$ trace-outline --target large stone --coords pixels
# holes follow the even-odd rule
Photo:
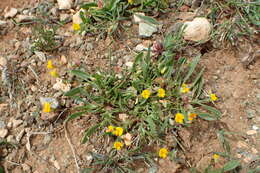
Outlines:
[[[11,18],[15,17],[15,16],[18,12],[19,11],[15,8],[11,8],[7,13],[5,13],[4,17],[7,18]]]
[[[147,37],[151,37],[154,32],[155,34],[158,30],[157,25],[150,23],[144,22],[140,22],[139,25],[139,36],[147,38]]]
[[[201,41],[207,41],[209,39],[210,35],[210,34],[212,27],[208,20],[207,19],[202,17],[197,17],[199,18],[195,18],[193,21],[189,22],[185,22],[184,25],[184,33],[183,35],[185,40],[194,41],[198,42]]]
[[[72,0],[57,0],[60,11],[61,10],[71,9],[72,8],[72,4],[73,4]]]

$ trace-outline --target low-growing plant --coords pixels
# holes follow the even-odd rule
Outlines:
[[[224,150],[224,152],[214,152],[211,162],[204,171],[201,171],[204,173],[226,173],[224,172],[236,173],[240,172],[240,165],[241,167],[240,161],[232,156],[231,152],[231,148],[226,136],[232,133],[221,130],[217,132],[217,134],[218,138]],[[224,158],[226,161],[226,163],[220,168],[215,168],[215,164],[218,162],[220,157]],[[197,169],[193,168],[191,168],[191,173],[201,173]]]
[[[85,105],[75,108],[76,113],[71,114],[65,121],[68,121],[87,114],[92,114],[98,119],[97,123],[87,129],[82,139],[85,144],[94,133],[101,137],[107,137],[112,138],[114,142],[114,146],[110,146],[113,157],[107,153],[105,165],[102,161],[103,168],[108,167],[128,168],[123,158],[131,158],[133,162],[135,158],[142,159],[150,157],[153,158],[159,155],[153,152],[145,152],[144,150],[148,145],[161,146],[168,146],[160,149],[159,156],[164,158],[176,151],[165,142],[165,137],[171,134],[172,131],[181,130],[182,127],[189,127],[194,120],[198,117],[207,120],[218,120],[222,113],[213,107],[212,103],[217,100],[217,96],[212,93],[206,93],[203,89],[203,69],[199,70],[197,66],[200,60],[200,56],[195,57],[191,60],[184,57],[176,57],[174,50],[178,49],[178,45],[184,44],[179,35],[168,35],[165,40],[162,46],[163,50],[158,57],[152,56],[150,48],[146,54],[142,53],[138,54],[130,70],[124,69],[121,75],[109,70],[101,70],[93,74],[86,73],[81,70],[72,70],[71,73],[79,78],[79,86],[66,93],[65,96],[69,96],[81,102]],[[145,153],[145,158],[141,156]],[[122,160],[119,163],[118,159]]]
[[[42,23],[39,23],[35,25],[33,29],[33,39],[34,39],[32,48],[33,50],[44,51],[52,51],[56,49],[57,49],[58,44],[55,39],[55,35],[56,29],[55,27],[48,28],[48,26],[46,26]]]
[[[212,1],[209,7],[211,11],[208,15],[212,22],[214,26],[214,30],[212,34],[212,37],[214,41],[222,43],[228,41],[234,46],[238,44],[239,38],[243,36],[249,38],[253,35],[258,33],[259,31],[258,29],[260,25],[260,5],[259,1],[255,0],[250,1],[236,0],[225,1]]]
[[[161,0],[108,0],[99,0],[96,2],[86,3],[81,6],[81,9],[83,9],[80,14],[81,18],[84,22],[80,24],[80,31],[82,32],[84,31],[90,33],[98,33],[103,35],[106,34],[113,35],[117,35],[120,29],[125,28],[121,25],[121,21],[125,20],[130,18],[134,12],[138,12],[142,11],[143,12],[150,13],[156,11],[160,12],[167,7],[167,1],[165,0],[161,1]]]

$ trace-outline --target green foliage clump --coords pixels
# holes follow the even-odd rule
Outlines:
[[[93,74],[87,73],[80,70],[72,70],[72,74],[79,78],[79,86],[66,93],[65,96],[69,96],[83,103],[83,105],[75,108],[76,113],[70,115],[66,121],[74,119],[85,114],[93,114],[99,121],[87,129],[83,137],[82,142],[84,143],[88,142],[92,135],[96,134],[102,138],[113,135],[107,131],[108,126],[121,127],[124,134],[128,133],[132,135],[132,142],[130,146],[121,147],[122,152],[117,150],[111,146],[110,152],[106,152],[102,157],[98,157],[97,162],[105,169],[111,167],[125,170],[135,160],[148,160],[156,155],[153,153],[143,151],[148,144],[167,145],[165,141],[166,136],[172,136],[171,132],[181,128],[183,126],[190,127],[192,120],[188,114],[193,113],[206,120],[216,120],[220,118],[221,112],[211,106],[212,102],[210,95],[203,92],[203,69],[199,70],[197,66],[201,56],[194,57],[191,61],[184,57],[176,58],[175,50],[180,46],[184,44],[180,34],[167,36],[163,44],[163,50],[155,60],[153,57],[150,50],[145,54],[144,53],[138,54],[130,70],[125,69],[120,76],[112,71],[107,70],[99,71]],[[120,135],[116,135],[115,141],[121,141],[123,144],[124,138]],[[176,150],[172,148],[174,146],[167,146],[170,150],[169,155],[172,155]],[[176,118],[177,113],[181,114],[183,119],[179,122]],[[158,95],[158,89],[163,89],[166,95]],[[141,93],[145,90],[149,90],[148,98]],[[182,92],[183,86],[189,89]],[[120,118],[120,114],[124,114],[125,118]]]

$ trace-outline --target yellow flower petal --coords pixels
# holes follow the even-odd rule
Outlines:
[[[122,136],[123,132],[123,128],[119,127],[116,127],[112,133],[114,134],[112,135],[118,136]]]
[[[165,148],[161,148],[159,151],[159,157],[164,158],[166,158],[168,154],[168,150]]]
[[[114,148],[117,150],[121,150],[121,148],[122,148],[124,144],[120,142],[116,141],[118,142],[114,142]]]
[[[134,0],[128,0],[128,1],[129,4],[133,4],[134,2]]]
[[[211,101],[215,101],[219,99],[218,98],[215,94],[210,94],[210,97]]]
[[[109,125],[106,130],[107,133],[112,132],[114,130],[114,126],[110,125]]]
[[[177,113],[175,116],[175,121],[178,123],[183,124],[184,119],[184,115],[180,113]]]
[[[158,97],[162,98],[165,97],[165,90],[161,88],[159,89],[158,90]]]
[[[214,161],[217,162],[220,156],[218,154],[214,154],[213,157]]]
[[[58,73],[57,73],[56,69],[54,69],[49,72],[52,77],[58,77]]]
[[[76,31],[80,30],[80,24],[74,23],[73,22],[73,26],[72,26],[74,31]]]
[[[51,60],[48,60],[47,65],[48,70],[49,69],[53,69],[54,67]]]
[[[182,84],[181,91],[180,89],[181,93],[188,93],[190,90],[189,86],[188,88],[186,84]]]
[[[51,111],[51,104],[49,102],[45,102],[43,105],[43,112],[48,113]]]
[[[143,90],[141,94],[143,98],[148,99],[150,96],[151,92],[147,89]]]
[[[191,121],[198,116],[197,115],[196,113],[189,113],[188,116],[188,120]]]

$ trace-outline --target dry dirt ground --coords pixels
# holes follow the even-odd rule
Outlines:
[[[224,130],[231,133],[226,137],[231,146],[232,153],[236,158],[240,158],[242,163],[245,167],[241,172],[246,172],[246,167],[252,167],[260,163],[256,158],[260,152],[260,131],[255,129],[255,127],[260,128],[260,61],[256,61],[251,64],[249,68],[245,68],[241,63],[236,49],[231,48],[222,48],[218,50],[212,49],[203,54],[200,65],[206,67],[205,76],[206,87],[211,88],[220,98],[216,105],[223,113],[223,118],[217,122],[210,122],[199,120],[189,129],[184,129],[179,135],[183,140],[183,144],[187,151],[186,156],[191,166],[201,169],[206,167],[210,162],[212,158],[212,152],[222,152],[223,148],[217,136],[216,132],[220,130]],[[13,96],[17,107],[12,108],[11,105],[3,106],[6,103],[0,102],[2,109],[0,106],[0,119],[7,122],[13,117],[18,118],[24,115],[23,121],[29,121],[29,124],[10,129],[8,133],[15,136],[25,129],[26,132],[31,131],[31,153],[26,146],[28,138],[26,134],[22,139],[18,148],[12,149],[12,151],[3,149],[2,154],[10,153],[2,161],[3,166],[10,172],[15,173],[25,172],[27,164],[33,173],[53,173],[57,172],[68,173],[75,173],[76,168],[72,151],[65,136],[65,131],[63,125],[63,120],[68,114],[66,110],[56,122],[52,124],[40,121],[33,126],[30,126],[30,122],[27,117],[39,109],[39,102],[38,98],[42,95],[49,96],[48,92],[53,94],[53,89],[47,89],[56,82],[47,78],[45,69],[46,63],[42,63],[37,59],[21,59],[24,53],[16,54],[23,47],[16,42],[23,42],[27,36],[31,34],[31,29],[27,26],[19,27],[15,26],[4,35],[0,35],[0,56],[10,56],[9,64],[11,71],[10,75],[18,75],[18,80],[21,84],[19,91],[21,95]],[[86,38],[85,42],[92,43],[94,48],[87,51],[72,48],[62,52],[58,52],[54,54],[49,54],[60,68],[63,73],[73,68],[82,64],[90,70],[95,70],[95,68],[106,66],[108,61],[104,55],[107,53],[107,47],[111,47],[115,52],[122,56],[132,53],[131,49],[139,43],[147,44],[147,40],[137,39],[137,28],[134,26],[130,35],[118,41],[115,47],[111,46],[109,39],[97,41],[93,38]],[[68,130],[70,138],[80,161],[80,166],[88,165],[88,152],[94,149],[92,143],[97,142],[91,139],[89,144],[81,144],[80,141],[84,131],[93,120],[89,115],[85,117],[68,123]],[[1,0],[0,5],[0,16],[4,15],[4,9],[8,7],[22,8],[30,6],[37,3],[37,1],[21,0]],[[166,173],[172,173],[176,165],[168,160],[159,160],[158,163],[160,165],[159,172]],[[65,39],[75,41],[78,36],[71,33],[71,23],[67,26],[64,26],[61,32],[70,32],[70,34]],[[41,76],[35,77],[31,70],[26,66],[30,65]],[[188,172],[186,168],[182,167],[179,172]],[[63,62],[62,55],[66,57],[66,63]],[[145,169],[139,169],[138,172],[145,172]],[[155,38],[160,38],[163,36],[159,34]],[[221,166],[222,160],[216,166]],[[39,131],[44,133],[33,133]],[[27,102],[31,104],[26,106]],[[1,92],[5,91],[1,88]],[[253,134],[249,133],[253,130]]]

